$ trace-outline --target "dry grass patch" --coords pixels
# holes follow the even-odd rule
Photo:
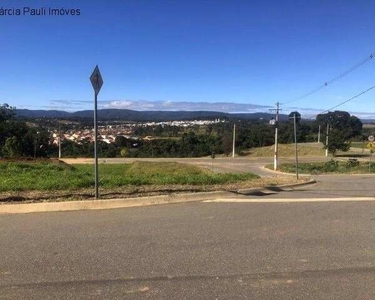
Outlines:
[[[107,188],[100,188],[100,199],[112,199],[167,195],[181,193],[207,192],[214,191],[235,191],[240,189],[244,189],[262,187],[277,186],[287,184],[292,184],[305,182],[310,179],[304,176],[298,180],[291,176],[281,176],[277,177],[261,178],[235,183],[206,185],[199,186],[195,185],[172,185],[168,186],[162,185],[152,185],[126,186],[109,189]],[[44,191],[11,191],[0,193],[0,203],[18,203],[51,202],[79,200],[92,200],[94,197],[94,188],[86,188],[82,189],[69,191],[64,190]]]
[[[302,143],[298,145],[298,156],[325,156],[325,150],[323,144],[319,143]],[[274,145],[269,146],[256,148],[251,149],[247,152],[249,156],[262,157],[272,157],[274,154]],[[279,144],[278,146],[279,152],[279,156],[284,157],[293,157],[295,154],[295,144]]]

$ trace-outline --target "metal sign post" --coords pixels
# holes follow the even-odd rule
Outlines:
[[[369,173],[371,173],[371,167],[372,155],[374,151],[375,147],[374,139],[375,141],[374,135],[373,137],[372,135],[368,137],[369,144],[368,142],[367,147],[368,147],[370,151],[369,166]]]
[[[95,199],[99,199],[99,192],[98,187],[99,189],[98,174],[98,166],[97,145],[98,136],[97,115],[97,97],[103,84],[103,80],[98,66],[97,64],[90,78],[95,94],[94,101],[94,147],[95,169]]]
[[[298,160],[298,155],[297,138],[297,130],[296,121],[297,117],[299,119],[300,117],[295,113],[292,115],[294,116],[289,118],[292,119],[293,119],[294,129],[294,133],[295,151],[295,160],[296,176],[297,181],[299,178]]]
[[[370,153],[369,164],[369,173],[371,173],[371,163],[372,159],[373,149],[370,149]]]

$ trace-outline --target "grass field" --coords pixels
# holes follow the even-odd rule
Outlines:
[[[325,156],[325,151],[323,143],[298,143],[298,156]],[[361,156],[361,154],[369,155],[369,151],[366,147],[366,143],[362,154],[362,142],[352,142],[350,151],[345,152],[339,151],[335,154],[338,156]],[[274,145],[269,146],[254,148],[244,152],[250,156],[261,157],[272,157],[274,154]],[[291,157],[295,156],[295,144],[279,144],[279,157]]]
[[[324,156],[325,152],[323,144],[319,143],[299,143],[298,146],[298,156]],[[247,152],[249,156],[264,157],[269,157],[274,155],[274,145],[269,146],[256,148],[251,149]],[[278,146],[279,152],[279,156],[284,157],[291,157],[295,155],[295,144],[279,144]]]
[[[362,149],[363,146],[366,150],[366,144],[368,143],[356,142],[351,142],[351,148],[358,148]]]
[[[354,174],[365,174],[370,172],[375,174],[375,164],[373,161],[369,170],[369,162],[364,162],[336,161],[332,160],[327,162],[313,163],[299,163],[299,173],[310,174],[335,173],[340,173],[345,174],[343,173]],[[283,164],[279,166],[279,170],[283,172],[290,173],[295,173],[296,169],[295,168],[295,164],[291,164]],[[270,165],[268,168],[272,169],[274,167]]]
[[[159,185],[213,185],[228,184],[238,182],[252,180],[260,177],[250,173],[240,174],[219,174],[195,166],[169,162],[160,163],[154,162],[136,162],[129,164],[120,164],[116,165],[104,164],[99,167],[99,179],[101,188],[116,188],[124,186]],[[36,163],[24,161],[25,162],[0,162],[0,192],[15,191],[26,191],[73,190],[94,187],[94,170],[92,165],[76,165],[72,166],[64,163],[41,161]]]

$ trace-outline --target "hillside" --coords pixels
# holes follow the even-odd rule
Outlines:
[[[111,120],[134,121],[162,121],[185,120],[219,119],[231,119],[258,120],[260,119],[269,120],[275,115],[266,113],[239,113],[233,114],[220,112],[206,111],[139,111],[123,109],[103,109],[98,111],[98,120]],[[74,112],[70,112],[54,110],[39,110],[17,109],[16,113],[18,117],[35,118],[40,118],[44,117],[51,118],[93,118],[93,110],[86,110]],[[287,120],[287,115],[280,115],[280,120]]]

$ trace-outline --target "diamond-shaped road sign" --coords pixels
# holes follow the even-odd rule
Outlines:
[[[91,82],[96,95],[99,93],[101,88],[103,84],[103,80],[98,66],[96,66],[91,76],[90,75],[90,80]]]

